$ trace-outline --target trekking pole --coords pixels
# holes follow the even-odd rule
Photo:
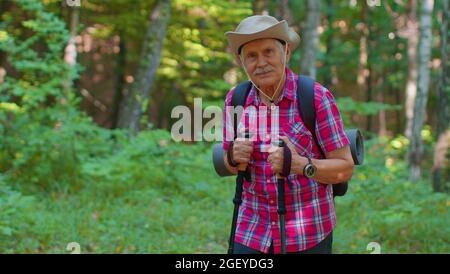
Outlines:
[[[283,165],[282,172],[277,174],[278,194],[278,207],[277,211],[279,216],[280,227],[281,245],[282,254],[286,254],[286,233],[285,224],[286,226],[285,219],[286,210],[285,201],[285,180],[289,174],[290,170],[291,162],[291,153],[289,149],[285,144],[284,140],[279,140],[278,145],[279,147],[283,147]]]
[[[230,236],[228,254],[233,254],[235,237],[236,227],[238,216],[239,208],[242,202],[243,183],[247,166],[247,164],[239,164],[237,168],[238,169],[238,173],[236,179],[236,183],[235,196],[233,200],[234,205],[234,209]],[[245,138],[249,138],[249,133],[245,131]]]

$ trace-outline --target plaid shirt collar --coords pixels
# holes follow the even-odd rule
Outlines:
[[[294,74],[290,69],[286,67],[285,70],[285,82],[284,89],[282,94],[278,100],[280,103],[285,96],[288,100],[294,101],[296,95],[297,85]],[[256,106],[258,106],[261,102],[261,100],[258,94],[258,91],[253,85],[248,96],[247,101],[248,105],[252,104]]]

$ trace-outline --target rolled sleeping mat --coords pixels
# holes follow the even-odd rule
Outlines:
[[[348,129],[350,130],[345,130],[346,134],[350,141],[350,146],[352,157],[354,161],[355,165],[362,165],[364,160],[364,146],[363,137],[359,129]],[[235,175],[228,171],[225,165],[224,160],[224,152],[222,143],[218,143],[213,146],[213,150],[212,157],[214,167],[217,174],[222,177],[230,176]]]
[[[212,158],[214,167],[217,174],[222,177],[230,176],[235,175],[228,171],[228,170],[225,165],[224,160],[224,154],[223,143],[218,143],[213,146],[213,153]]]
[[[364,160],[364,144],[363,137],[359,129],[347,129],[349,130],[345,130],[345,132],[350,141],[350,147],[353,160],[355,165],[362,165]]]

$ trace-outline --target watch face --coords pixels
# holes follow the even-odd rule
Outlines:
[[[316,169],[314,165],[308,164],[305,168],[305,176],[309,178],[313,177],[316,173]]]

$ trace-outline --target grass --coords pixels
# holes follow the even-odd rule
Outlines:
[[[68,242],[79,242],[82,253],[226,253],[233,206],[234,177],[220,178],[215,175],[210,158],[210,146],[202,144],[196,145],[170,144],[163,143],[155,150],[155,140],[146,135],[116,153],[85,161],[82,170],[82,185],[79,189],[63,188],[57,191],[28,193],[23,188],[25,202],[23,207],[16,208],[8,224],[11,229],[0,235],[0,252],[5,253],[70,253],[66,249]],[[371,242],[379,242],[382,253],[449,253],[449,194],[433,193],[428,181],[409,182],[406,168],[400,159],[386,165],[387,150],[383,146],[367,155],[365,165],[357,168],[347,195],[336,199],[338,222],[334,237],[334,253],[369,253],[366,246]],[[153,151],[146,150],[147,141],[152,143]]]

